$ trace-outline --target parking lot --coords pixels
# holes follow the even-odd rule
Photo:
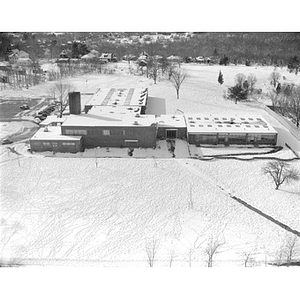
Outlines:
[[[25,99],[15,98],[11,98],[7,99],[0,99],[0,119],[1,125],[0,130],[1,144],[2,142],[6,143],[5,138],[13,142],[16,142],[28,139],[39,129],[38,122],[34,123],[34,117],[39,115],[41,119],[45,119],[49,114],[53,113],[53,109],[44,111],[48,106],[49,101],[44,98]],[[12,131],[9,130],[11,127]]]

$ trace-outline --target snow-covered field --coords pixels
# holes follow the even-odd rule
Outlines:
[[[26,151],[27,146],[23,143],[1,146],[0,158],[1,168],[1,238],[3,259],[15,259],[16,263],[31,264],[60,265],[139,266],[148,266],[147,250],[157,246],[154,266],[206,266],[205,250],[212,239],[222,244],[214,260],[213,266],[243,266],[246,253],[251,255],[248,265],[263,266],[276,259],[276,253],[291,233],[234,200],[231,196],[235,196],[295,230],[300,231],[300,182],[284,185],[277,192],[271,179],[261,173],[261,169],[268,159],[245,161],[229,159],[198,160],[189,158],[188,149],[183,141],[178,141],[173,159],[164,141],[160,141],[159,147],[155,149],[135,149],[133,157],[128,157],[126,149],[92,149],[76,155],[44,153],[32,154]],[[257,87],[266,88],[269,74],[274,70],[269,67],[234,67],[181,65],[190,75],[180,90],[180,100],[176,99],[175,88],[166,80],[161,80],[156,84],[144,77],[126,74],[126,64],[119,64],[118,73],[111,75],[89,75],[70,79],[80,92],[93,92],[98,87],[149,87],[149,96],[166,98],[167,113],[174,114],[177,108],[185,112],[216,113],[241,113],[261,114],[279,133],[279,143],[285,149],[273,154],[259,154],[263,156],[291,158],[296,156],[284,145],[287,144],[300,154],[300,142],[277,120],[258,105],[243,103],[236,104],[223,98],[223,91],[234,82],[234,76],[241,72],[245,74],[254,73],[258,79]],[[51,82],[23,91],[0,91],[0,98],[13,96],[40,97],[47,95]],[[200,155],[235,154],[238,149],[195,148]],[[279,69],[280,73],[288,80],[299,83],[299,77]],[[19,127],[12,123],[1,127],[1,132],[17,131]],[[216,80],[220,69],[224,75],[225,86],[220,86]],[[300,160],[293,160],[291,164],[300,171]],[[243,153],[250,151],[265,151],[265,149],[243,149]]]

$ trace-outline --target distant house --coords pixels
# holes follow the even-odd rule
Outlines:
[[[136,56],[131,54],[126,54],[128,55],[125,55],[121,58],[124,60],[128,61],[132,60],[136,60]]]
[[[18,66],[22,66],[27,67],[31,66],[33,63],[33,61],[29,58],[19,58],[16,63]]]
[[[172,56],[167,57],[167,60],[171,62],[178,63],[180,63],[182,60],[182,58],[178,56],[170,55]]]
[[[205,61],[203,56],[197,56],[195,59],[196,62],[199,63],[204,63]]]
[[[100,61],[111,62],[117,62],[118,60],[117,61],[117,56],[113,53],[103,52],[105,53],[102,53],[100,57],[99,56]]]
[[[69,58],[69,56],[66,50],[62,50],[62,51],[59,56],[61,58]]]
[[[18,50],[16,49],[12,50],[14,51],[10,54],[9,53],[8,60],[11,64],[16,64],[17,61],[19,57],[18,53]],[[15,51],[13,50],[17,50],[17,51]]]
[[[11,64],[26,65],[30,65],[32,62],[29,57],[29,54],[26,52],[22,50],[20,51],[17,49],[13,49],[11,53],[10,55],[9,53],[8,59],[10,63]]]

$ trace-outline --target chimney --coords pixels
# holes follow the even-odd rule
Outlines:
[[[80,92],[70,92],[69,95],[69,106],[70,114],[74,114],[76,115],[81,114],[81,96]]]

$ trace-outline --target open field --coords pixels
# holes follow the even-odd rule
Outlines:
[[[156,242],[158,247],[154,266],[207,266],[205,251],[211,239],[218,240],[222,245],[214,261],[214,266],[243,266],[245,254],[251,253],[251,266],[264,266],[276,260],[277,253],[284,241],[295,234],[236,201],[233,195],[295,231],[300,233],[300,182],[284,185],[276,192],[272,180],[261,173],[261,168],[268,160],[239,161],[230,159],[206,161],[192,160],[185,156],[184,151],[174,159],[167,155],[153,158],[155,151],[144,154],[142,148],[133,158],[126,157],[126,153],[118,152],[119,158],[94,157],[93,148],[82,155],[52,155],[26,153],[26,145],[21,141],[1,148],[0,158],[1,206],[1,226],[2,260],[12,260],[19,264],[126,266],[148,267],[147,250]],[[284,146],[286,142],[295,152],[300,154],[300,142],[275,118],[255,102],[235,104],[223,98],[224,89],[233,84],[235,75],[241,72],[245,74],[254,73],[258,79],[257,88],[267,89],[269,75],[274,69],[269,67],[234,67],[181,65],[189,73],[189,77],[180,90],[180,100],[176,99],[175,89],[168,80],[162,79],[156,84],[144,77],[126,74],[126,64],[116,64],[118,71],[112,75],[89,75],[69,79],[80,92],[93,92],[99,87],[149,87],[149,96],[166,98],[166,113],[173,114],[178,109],[186,113],[206,113],[261,114],[279,133],[278,145],[285,147],[277,154],[285,158],[292,157],[291,150]],[[45,98],[52,82],[22,91],[0,90],[0,98],[19,97]],[[3,137],[18,131],[23,122],[2,123],[1,133]],[[299,83],[300,77],[279,69],[288,81]],[[203,149],[204,154],[223,154],[225,149]],[[220,86],[216,80],[220,69],[224,75],[224,86]],[[300,171],[300,160],[295,160],[290,163]],[[31,116],[24,116],[24,122],[28,122]],[[98,155],[104,155],[100,148]],[[299,251],[296,259],[300,259]]]

